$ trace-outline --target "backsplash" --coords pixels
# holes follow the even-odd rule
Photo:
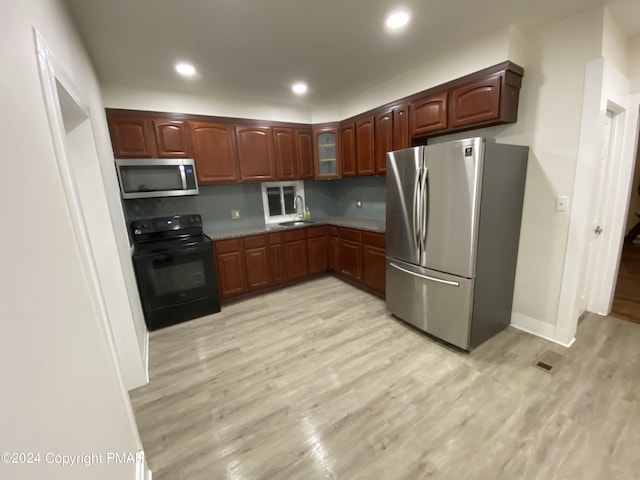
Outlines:
[[[335,180],[313,180],[305,181],[305,195],[312,217],[335,216],[343,216],[385,220],[386,176],[366,177],[354,177]],[[362,202],[361,209],[355,205],[358,200]]]
[[[132,199],[123,201],[125,216],[128,224],[133,220],[170,215],[198,213],[202,216],[205,231],[244,227],[264,224],[264,217],[260,182],[259,183],[227,184],[199,187],[200,193],[196,196],[190,196]],[[304,180],[306,204],[313,218],[321,218],[329,216],[346,216],[360,218],[385,219],[385,176],[378,177],[358,177],[334,180]],[[240,211],[240,219],[231,219],[231,209]],[[356,207],[356,200],[362,201],[362,208]]]

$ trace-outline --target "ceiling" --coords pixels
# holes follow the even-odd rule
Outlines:
[[[312,106],[339,103],[358,92],[383,82],[457,46],[509,25],[514,25],[525,30],[595,6],[612,3],[610,10],[622,28],[629,34],[640,32],[640,0],[414,0],[321,0],[66,0],[91,57],[101,83],[168,90],[211,96],[238,95],[264,102],[288,105]],[[384,30],[384,15],[401,5],[413,14],[409,24],[402,32],[391,35]],[[192,79],[180,78],[172,68],[178,60],[186,60],[195,64],[198,74]],[[309,83],[309,92],[304,99],[294,97],[289,86],[298,79]]]

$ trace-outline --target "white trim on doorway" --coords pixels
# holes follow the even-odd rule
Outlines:
[[[87,134],[84,139],[95,149],[94,139],[91,132],[89,108],[72,81],[58,61],[40,32],[34,27],[33,31],[42,91],[55,156],[59,175],[73,227],[73,235],[81,260],[88,289],[99,329],[117,373],[119,388],[127,418],[138,446],[142,448],[131,403],[122,378],[120,363],[108,317],[107,310],[85,216],[83,210],[79,193],[70,159],[71,152],[68,148],[69,132],[81,129]],[[145,462],[143,470],[147,470]]]
[[[631,174],[635,160],[635,144],[637,140],[638,105],[627,97],[629,82],[625,76],[603,58],[599,58],[586,63],[582,119],[568,236],[563,274],[553,341],[567,345],[574,340],[578,320],[588,307],[597,309],[597,313],[605,314],[609,313],[624,231],[624,216],[627,210],[631,186]],[[612,154],[609,159],[609,179],[603,189],[602,197],[609,200],[604,202],[602,216],[607,218],[607,231],[597,246],[596,264],[592,266],[590,275],[602,278],[602,282],[593,289],[589,298],[582,298],[585,287],[588,257],[587,244],[591,234],[592,199],[595,171],[594,166],[599,160],[607,110],[613,111],[618,133],[612,137]]]

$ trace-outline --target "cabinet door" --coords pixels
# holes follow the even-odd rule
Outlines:
[[[238,125],[235,127],[240,176],[241,180],[258,180],[267,181],[276,179],[276,170],[274,158],[274,151],[271,127],[243,126]]]
[[[266,287],[270,284],[270,277],[269,273],[270,267],[269,263],[268,250],[266,246],[249,249],[245,249],[245,255],[246,275],[248,288],[251,289]]]
[[[394,150],[393,110],[390,110],[377,114],[375,118],[375,145],[374,149],[375,155],[375,171],[378,175],[386,172],[386,153]]]
[[[349,240],[340,239],[339,246],[340,246],[339,251],[340,256],[339,258],[340,272],[353,278],[360,281],[362,277],[362,270],[361,247],[360,243]]]
[[[466,84],[451,90],[451,95],[449,109],[450,127],[455,128],[464,127],[494,120],[498,118],[500,113],[500,102],[501,78],[503,77],[499,74],[482,80]]]
[[[155,158],[158,156],[153,128],[149,119],[141,118],[109,116],[107,120],[115,159],[116,158]]]
[[[158,157],[163,158],[191,158],[193,155],[191,145],[190,133],[188,129],[188,125],[183,121],[172,120],[168,119],[154,119],[153,124],[157,146],[158,153]]]
[[[418,136],[443,130],[447,128],[447,92],[433,95],[414,101],[410,105],[410,136]]]
[[[278,283],[283,282],[286,278],[285,268],[284,248],[284,244],[270,245],[270,260],[271,278],[273,283]]]
[[[357,175],[372,175],[375,173],[374,158],[374,117],[371,116],[356,122],[356,155]]]
[[[295,139],[293,129],[276,127],[273,131],[276,164],[278,180],[292,180],[298,178],[297,160]]]
[[[205,122],[190,122],[198,182],[203,183],[228,182],[235,182],[240,179],[236,154],[234,145],[232,128],[228,124]]]
[[[408,148],[410,147],[409,120],[409,108],[408,104],[400,104],[393,108],[393,150],[398,150]]]
[[[370,288],[380,293],[385,293],[385,272],[386,268],[385,255],[385,250],[381,248],[368,245],[362,245],[362,256],[363,260],[362,279],[364,284]]]
[[[327,239],[325,235],[313,238],[309,238],[307,241],[308,245],[309,269],[309,273],[311,274],[323,272],[327,270]]]
[[[309,178],[313,178],[314,174],[313,165],[313,143],[312,136],[313,134],[311,130],[295,129],[296,148],[297,160],[298,178],[302,179]]]
[[[338,127],[320,127],[313,130],[314,173],[316,178],[339,178],[341,174],[341,170],[339,154],[339,150]]]
[[[308,271],[307,264],[308,266],[307,249],[306,240],[302,239],[285,243],[285,262],[287,279],[295,279],[303,277],[307,275]]]
[[[242,256],[242,252],[237,251],[219,254],[216,257],[219,289],[221,298],[224,298],[242,293],[247,292],[246,280],[244,276],[244,268]]]
[[[356,175],[356,154],[355,131],[355,125],[352,123],[344,125],[340,127],[340,153],[342,172],[343,177]]]

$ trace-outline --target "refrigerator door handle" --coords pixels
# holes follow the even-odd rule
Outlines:
[[[419,274],[403,268],[392,262],[391,261],[389,265],[399,270],[414,276],[420,278],[438,283],[452,286],[459,287],[460,284],[457,282],[444,280],[429,276]]]
[[[421,238],[421,234],[420,230],[421,220],[420,216],[421,212],[422,197],[420,189],[421,183],[421,170],[417,170],[414,188],[413,203],[413,229],[412,234],[416,250],[420,250],[422,245]]]
[[[422,204],[420,233],[421,235],[420,242],[422,250],[426,250],[426,241],[428,225],[430,205],[429,190],[429,181],[428,174],[429,172],[428,167],[425,167],[421,178],[421,204]]]

